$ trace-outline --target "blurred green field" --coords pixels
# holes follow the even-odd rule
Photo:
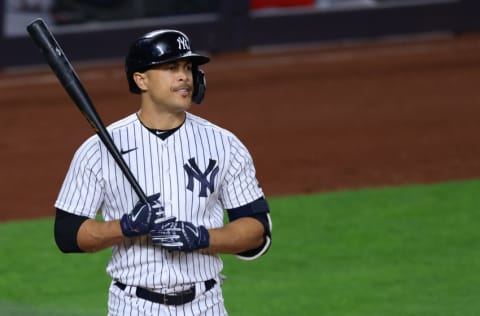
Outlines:
[[[269,253],[257,261],[249,262],[241,261],[232,256],[224,256],[226,281],[223,287],[227,308],[232,316],[251,315],[308,315],[369,316],[448,315],[477,316],[480,311],[480,301],[476,299],[480,276],[477,272],[480,267],[480,231],[477,226],[480,221],[480,180],[427,185],[369,189],[275,198],[270,199],[273,222],[273,244]],[[0,223],[1,258],[0,263],[0,315],[106,315],[107,290],[109,279],[104,270],[110,253],[64,255],[57,250],[52,237],[52,218],[42,220]]]

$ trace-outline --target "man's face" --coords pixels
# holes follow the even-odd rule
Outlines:
[[[143,76],[142,83],[145,85],[141,88],[148,94],[149,99],[157,109],[176,112],[186,110],[191,106],[193,89],[192,65],[189,60],[184,59],[156,66],[142,74]]]

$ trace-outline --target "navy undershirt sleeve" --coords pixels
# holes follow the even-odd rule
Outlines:
[[[77,234],[80,227],[83,223],[88,217],[81,216],[70,213],[57,208],[56,213],[54,228],[54,235],[56,243],[58,247],[62,252],[67,253],[80,253],[84,251],[79,248],[77,240]]]
[[[269,219],[269,207],[267,201],[262,197],[248,204],[232,209],[228,209],[227,211],[230,222],[243,217],[250,217],[254,218],[259,221],[263,225],[264,229],[264,244],[257,248],[246,251],[238,254],[238,256],[245,258],[253,258],[266,252],[270,246],[271,240],[271,223]]]
[[[270,224],[268,220],[269,207],[267,202],[265,198],[262,197],[254,201],[245,205],[235,208],[227,210],[228,216],[230,222],[243,217],[251,217],[256,219],[260,221],[264,227],[265,235],[271,235],[270,228]]]

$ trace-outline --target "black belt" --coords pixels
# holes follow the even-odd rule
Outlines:
[[[174,294],[163,294],[151,291],[147,289],[139,287],[136,288],[136,296],[149,301],[166,305],[180,305],[185,304],[194,300],[196,293],[195,285],[189,289],[181,292],[177,292]],[[211,279],[204,282],[206,291],[209,291],[216,283],[215,279]],[[126,285],[118,281],[117,280],[114,284],[122,290],[125,290]]]

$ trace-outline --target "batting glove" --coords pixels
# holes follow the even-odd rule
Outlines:
[[[120,223],[123,235],[127,237],[133,237],[143,235],[148,233],[152,227],[154,222],[156,218],[162,218],[164,210],[163,206],[159,202],[160,193],[158,193],[147,197],[147,204],[140,201],[136,204],[131,212],[122,216]]]
[[[159,245],[166,249],[189,252],[199,249],[207,248],[209,245],[209,234],[207,229],[203,226],[196,226],[190,222],[178,221],[170,221],[163,224],[161,229],[155,229],[151,231],[152,240],[154,244]]]
[[[163,217],[157,217],[154,221],[154,223],[150,232],[152,235],[152,232],[159,231],[163,230],[167,228],[173,223],[176,221],[176,217],[172,216],[168,217],[161,216]]]

